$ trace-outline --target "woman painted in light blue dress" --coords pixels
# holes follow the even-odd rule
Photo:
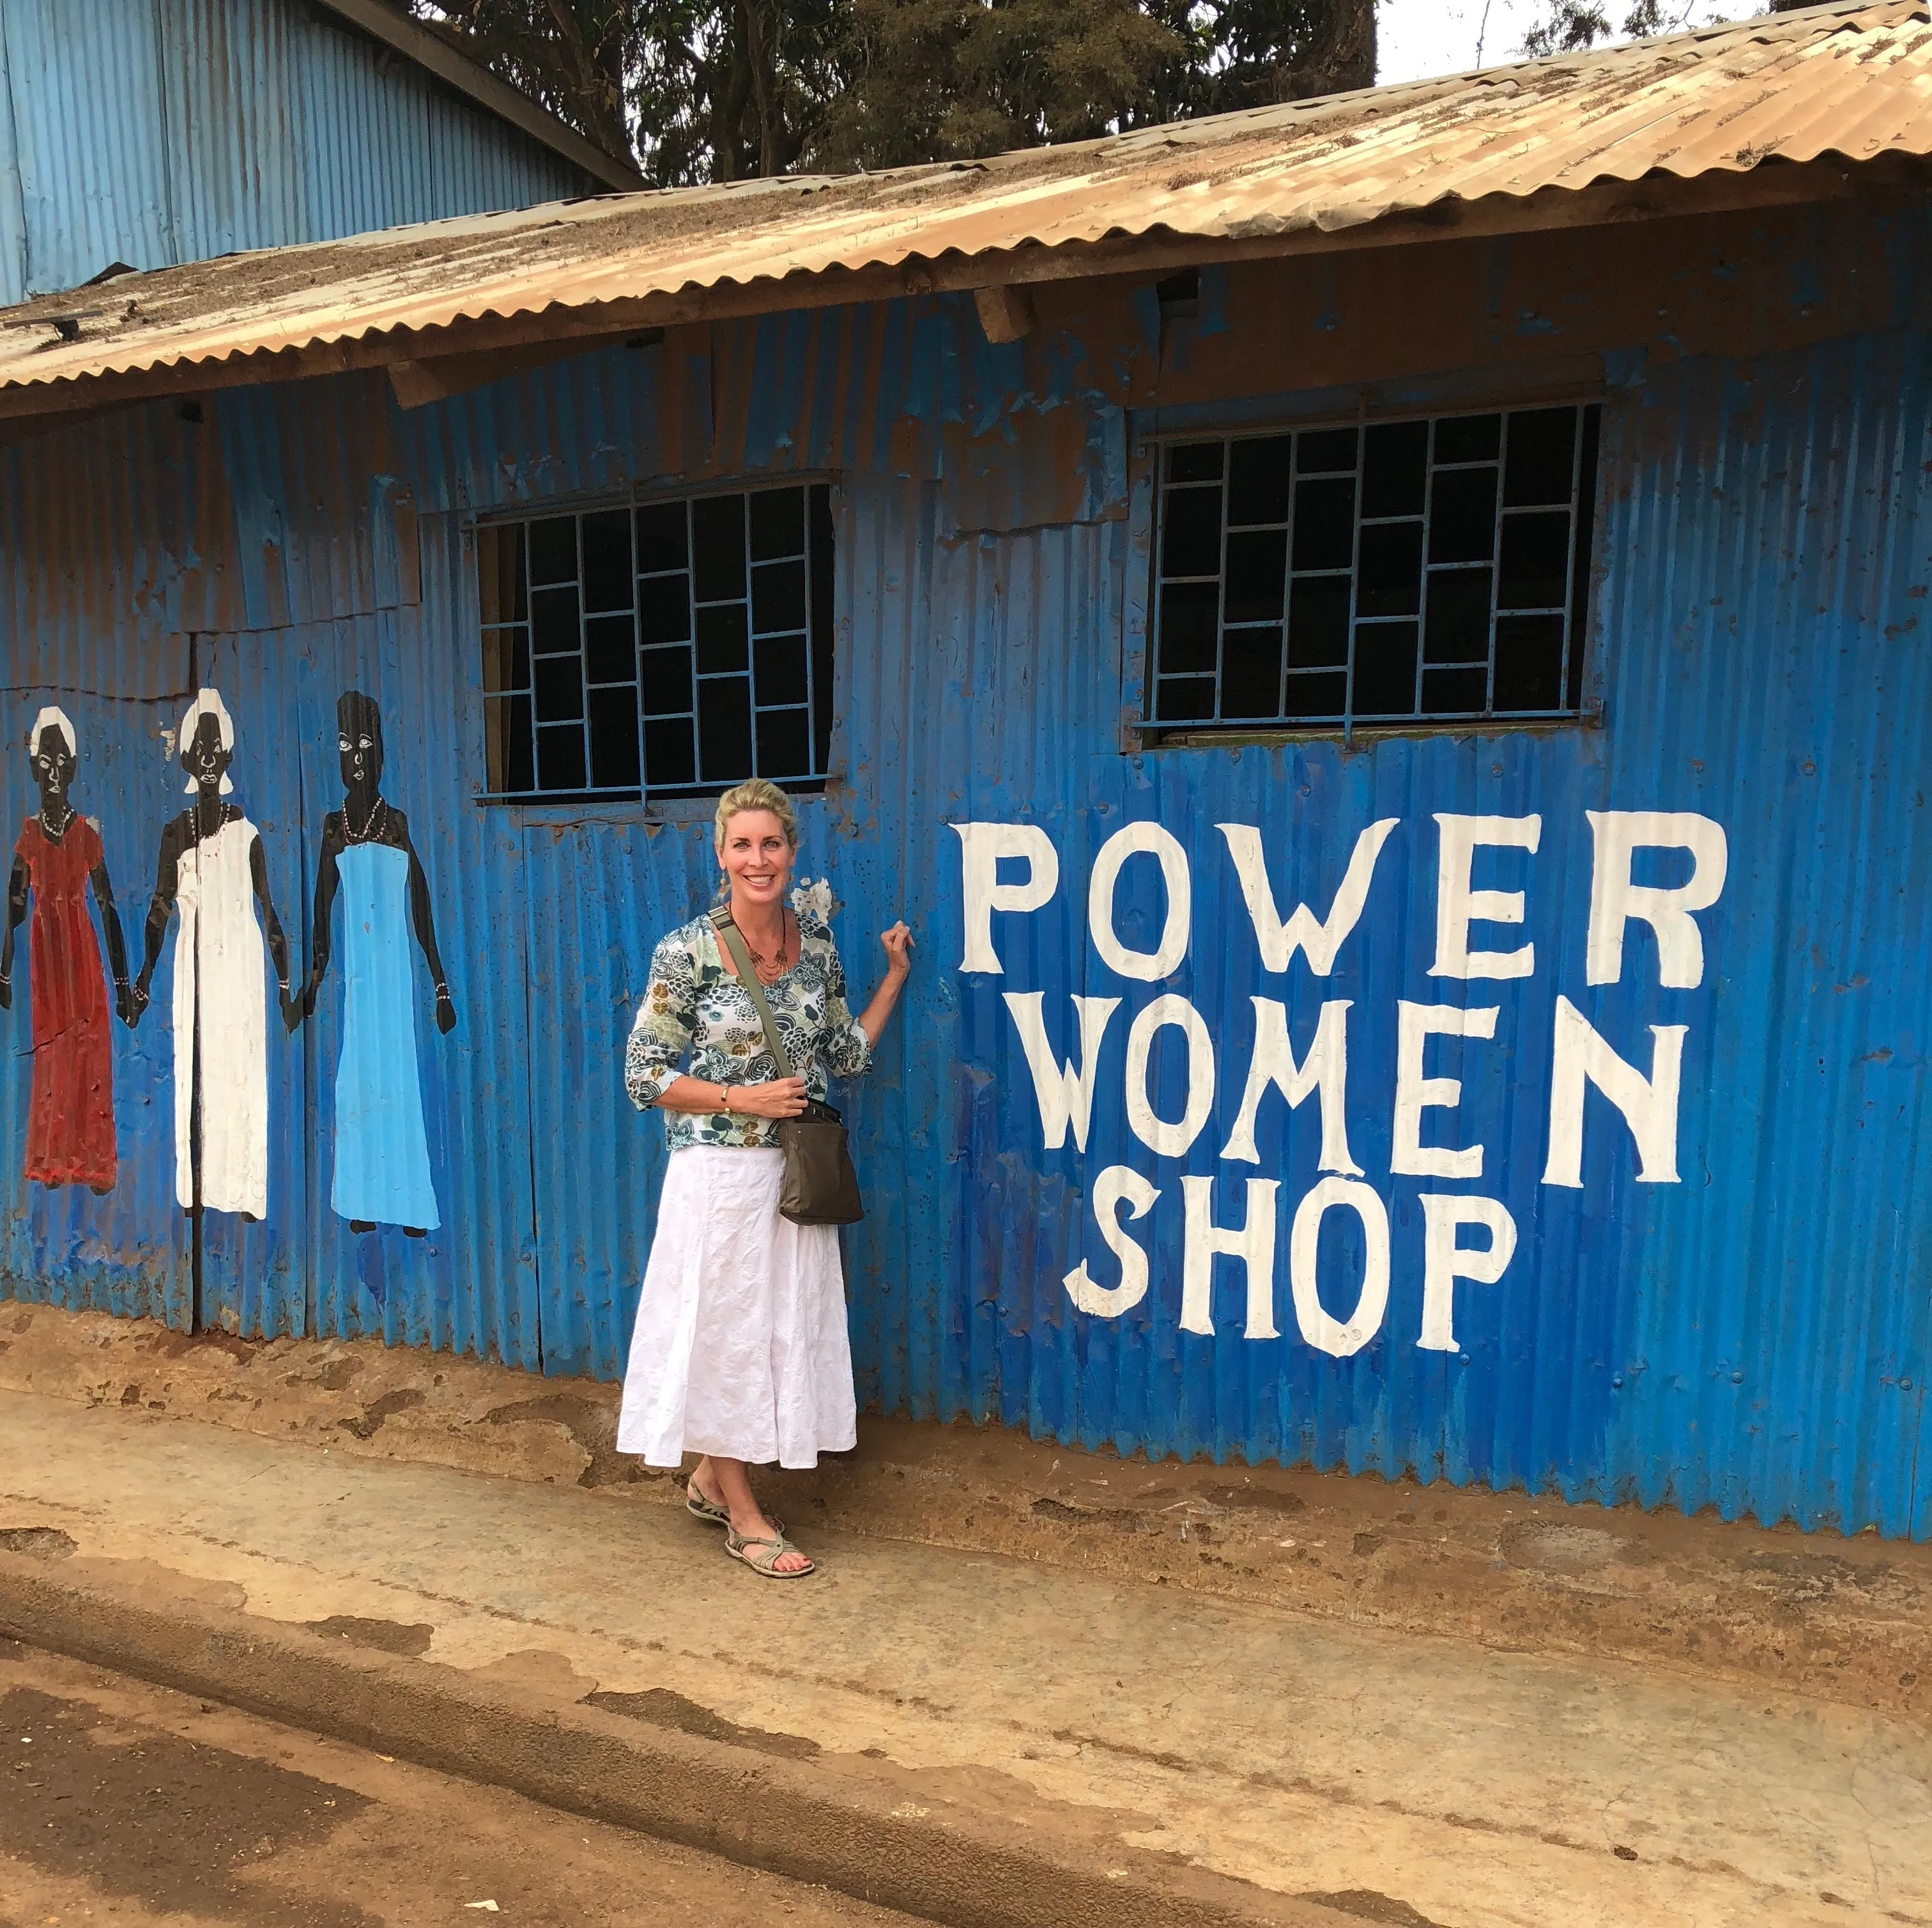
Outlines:
[[[302,1018],[310,1015],[332,955],[332,915],[340,901],[344,992],[341,1051],[337,1073],[332,1209],[358,1234],[388,1223],[419,1237],[441,1223],[429,1163],[418,1058],[411,932],[422,950],[435,987],[435,1023],[447,1035],[457,1022],[435,939],[428,886],[403,814],[380,795],[383,754],[380,712],[368,695],[351,690],[338,700],[338,744],[345,805],[325,818],[314,901],[312,969],[296,1000]]]

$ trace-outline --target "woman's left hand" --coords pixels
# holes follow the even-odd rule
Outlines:
[[[902,978],[909,973],[913,938],[907,925],[902,920],[881,934],[880,940],[888,955],[888,976]]]

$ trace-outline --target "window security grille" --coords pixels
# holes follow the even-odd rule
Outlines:
[[[501,798],[638,797],[720,789],[754,774],[791,784],[823,778],[828,763],[832,691],[832,529],[828,487],[816,484],[662,499],[484,526],[477,530],[488,795]]]
[[[1600,408],[1588,403],[1168,443],[1162,451],[1150,723],[1178,731],[1570,716],[1580,709]]]

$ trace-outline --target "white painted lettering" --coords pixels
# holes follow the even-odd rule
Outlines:
[[[1542,1181],[1546,1185],[1580,1188],[1586,1081],[1594,1084],[1623,1114],[1639,1153],[1639,1183],[1677,1183],[1676,1147],[1681,1064],[1685,1025],[1649,1026],[1653,1041],[1652,1067],[1648,1079],[1617,1054],[1566,997],[1556,998],[1547,1161]]]
[[[1646,811],[1586,811],[1593,832],[1594,851],[1586,964],[1586,981],[1593,985],[1621,981],[1624,927],[1634,918],[1649,923],[1658,940],[1660,985],[1672,988],[1694,988],[1701,982],[1704,966],[1702,934],[1692,913],[1712,906],[1722,892],[1727,873],[1727,839],[1721,825],[1699,814]],[[1685,883],[1671,887],[1642,886],[1631,882],[1631,856],[1637,848],[1686,849],[1693,857],[1691,875]]]
[[[1386,1312],[1390,1281],[1390,1234],[1386,1208],[1376,1192],[1360,1180],[1330,1176],[1322,1180],[1302,1198],[1293,1221],[1290,1244],[1290,1284],[1302,1338],[1311,1346],[1336,1357],[1348,1357],[1369,1343],[1379,1330]],[[1353,1210],[1361,1221],[1366,1247],[1365,1268],[1355,1309],[1347,1322],[1337,1321],[1322,1306],[1318,1290],[1318,1243],[1322,1217],[1331,1207]]]
[[[1421,1114],[1426,1108],[1454,1108],[1460,1104],[1462,1086],[1460,1078],[1424,1077],[1424,1055],[1427,1037],[1434,1035],[1493,1039],[1500,1007],[1471,1009],[1428,1006],[1400,1001],[1397,1066],[1392,1132],[1391,1170],[1398,1174],[1465,1179],[1481,1176],[1484,1149],[1480,1144],[1460,1150],[1421,1144]]]
[[[1539,845],[1541,823],[1540,814],[1520,817],[1466,816],[1436,812],[1438,835],[1436,952],[1430,975],[1460,979],[1522,978],[1532,975],[1535,958],[1533,943],[1508,952],[1469,950],[1469,924],[1476,921],[1520,925],[1525,920],[1524,893],[1472,889],[1471,881],[1473,853],[1478,847],[1512,847],[1535,853]]]
[[[1474,1195],[1424,1195],[1425,1259],[1420,1348],[1449,1352],[1460,1350],[1454,1331],[1454,1288],[1458,1278],[1478,1284],[1493,1284],[1501,1279],[1518,1243],[1515,1220],[1500,1201]],[[1486,1226],[1490,1236],[1486,1247],[1470,1248],[1458,1245],[1459,1228],[1464,1225]]]
[[[1141,1302],[1148,1290],[1148,1261],[1144,1249],[1129,1235],[1118,1216],[1119,1205],[1126,1203],[1129,1223],[1144,1217],[1161,1194],[1149,1180],[1125,1166],[1114,1165],[1104,1168],[1094,1180],[1091,1193],[1092,1209],[1102,1237],[1120,1264],[1120,1284],[1112,1287],[1101,1287],[1093,1282],[1084,1261],[1063,1281],[1072,1302],[1079,1310],[1099,1318],[1118,1318]]]
[[[1274,1280],[1278,1181],[1260,1179],[1246,1180],[1246,1212],[1245,1224],[1239,1232],[1220,1228],[1213,1221],[1213,1180],[1207,1176],[1182,1177],[1185,1215],[1181,1328],[1199,1334],[1212,1335],[1211,1288],[1214,1258],[1219,1254],[1238,1258],[1246,1265],[1247,1284],[1245,1338],[1253,1340],[1278,1337],[1274,1319]]]
[[[1171,994],[1154,1000],[1136,1016],[1129,1033],[1126,1051],[1126,1097],[1128,1123],[1135,1135],[1158,1155],[1184,1156],[1202,1129],[1212,1108],[1216,1079],[1213,1044],[1204,1020],[1186,998]],[[1156,1033],[1169,1026],[1183,1031],[1188,1046],[1188,1089],[1182,1117],[1173,1123],[1162,1119],[1154,1111],[1148,1088],[1152,1047]]]
[[[1318,920],[1307,904],[1299,904],[1285,923],[1278,913],[1264,857],[1259,829],[1238,823],[1217,824],[1233,859],[1265,970],[1276,973],[1286,972],[1298,949],[1303,951],[1316,975],[1330,975],[1340,946],[1359,922],[1382,847],[1400,820],[1390,818],[1377,821],[1360,832],[1326,921]]]
[[[1076,1150],[1084,1152],[1089,1129],[1095,1074],[1106,1027],[1120,999],[1072,997],[1080,1040],[1078,1058],[1061,1065],[1047,1038],[1043,1021],[1043,993],[1004,994],[1004,1001],[1011,1013],[1033,1079],[1046,1149],[1060,1150],[1071,1128]]]
[[[1225,1159],[1259,1163],[1254,1128],[1259,1104],[1270,1087],[1280,1091],[1292,1110],[1313,1093],[1318,1095],[1322,1130],[1320,1169],[1358,1176],[1361,1168],[1352,1160],[1348,1142],[1346,1111],[1347,1066],[1346,1019],[1349,1000],[1324,1002],[1306,1060],[1297,1063],[1288,1036],[1286,1006],[1277,1000],[1252,998],[1256,1015],[1255,1044],[1239,1114],[1221,1156]]]
[[[1003,975],[1004,967],[993,943],[991,920],[994,912],[1028,913],[1042,907],[1053,897],[1059,880],[1058,853],[1044,829],[1034,824],[972,821],[952,825],[961,839],[964,943],[961,970]],[[1028,867],[1024,880],[1003,884],[998,879],[998,864],[1001,858],[1024,860]]]
[[[1186,956],[1190,931],[1191,894],[1190,868],[1185,850],[1173,835],[1157,823],[1143,821],[1126,825],[1106,840],[1096,857],[1090,879],[1089,917],[1092,940],[1102,961],[1120,976],[1141,981],[1156,982],[1171,975]],[[1154,856],[1160,865],[1166,898],[1166,910],[1160,946],[1153,953],[1132,950],[1120,943],[1114,919],[1114,900],[1120,873],[1129,856],[1144,852]]]

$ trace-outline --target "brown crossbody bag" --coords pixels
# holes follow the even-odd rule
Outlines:
[[[829,1105],[808,1099],[802,1114],[778,1123],[778,1142],[784,1162],[778,1206],[782,1216],[796,1224],[838,1225],[862,1219],[864,1208],[840,1112]],[[730,951],[739,981],[747,992],[762,1023],[767,1045],[781,1078],[796,1076],[784,1050],[767,1000],[728,907],[719,906],[710,913],[719,940]]]

